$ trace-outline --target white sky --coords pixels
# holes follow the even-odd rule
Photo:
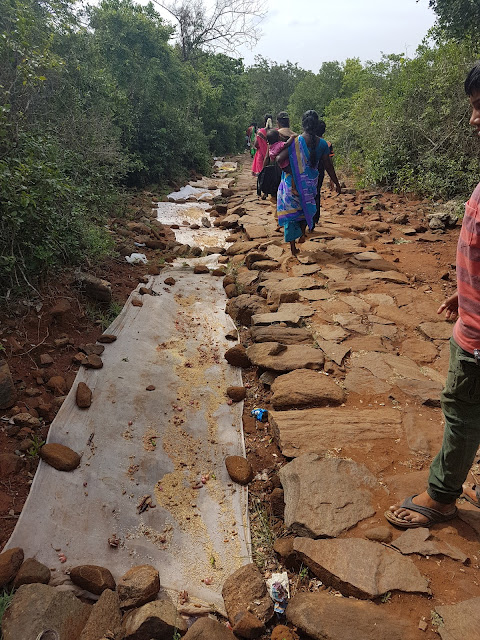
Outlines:
[[[263,36],[253,51],[243,50],[242,54],[247,65],[252,63],[256,53],[278,62],[297,62],[301,67],[317,72],[323,61],[342,60],[358,56],[362,61],[379,59],[383,53],[405,53],[411,57],[434,23],[435,15],[428,5],[428,0],[375,0],[268,0],[268,16],[261,24]]]

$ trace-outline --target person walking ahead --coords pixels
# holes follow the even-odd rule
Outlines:
[[[388,521],[401,528],[423,527],[452,519],[457,515],[456,500],[461,494],[470,502],[480,508],[480,486],[465,483],[480,442],[480,182],[467,203],[457,248],[457,291],[439,307],[438,314],[446,312],[446,319],[458,317],[450,343],[450,360],[446,386],[442,393],[441,404],[445,420],[445,426],[442,448],[431,464],[427,490],[420,494],[409,497],[400,505],[394,505],[384,514]],[[470,100],[472,111],[470,122],[480,135],[480,63],[477,63],[467,76],[464,88]]]

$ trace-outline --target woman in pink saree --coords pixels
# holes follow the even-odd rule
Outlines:
[[[257,134],[255,142],[256,153],[255,154],[252,166],[252,173],[254,176],[258,176],[262,170],[265,156],[267,152],[268,147],[266,134],[269,129],[273,128],[272,117],[269,113],[265,117],[265,126],[257,130]]]

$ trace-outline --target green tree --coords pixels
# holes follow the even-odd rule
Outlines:
[[[243,64],[241,60],[234,59],[223,54],[213,54],[205,53],[197,59],[195,66],[202,95],[202,99],[197,114],[203,125],[204,132],[209,142],[210,149],[216,156],[238,151],[244,146],[244,132],[248,124],[248,117],[246,113],[246,90]]]
[[[195,81],[195,72],[189,65],[183,64],[168,42],[172,34],[172,28],[164,22],[151,3],[145,6],[138,5],[130,0],[104,0],[99,6],[90,8],[91,25],[94,31],[95,46],[114,81],[124,108],[119,110],[117,124],[121,129],[123,143],[128,150],[134,163],[129,182],[133,184],[144,184],[178,176],[184,169],[193,168],[208,171],[209,159],[207,143],[200,123],[195,115],[195,107],[200,99],[200,93]]]
[[[460,41],[469,35],[477,39],[480,34],[480,3],[476,0],[429,0],[429,5],[437,15],[437,21],[439,26],[447,35]]]
[[[250,104],[248,110],[253,120],[257,121],[259,126],[263,126],[263,118],[266,113],[272,113],[274,119],[278,112],[286,109],[296,86],[308,73],[297,65],[290,62],[283,64],[276,63],[260,56],[256,56],[254,65],[248,68],[246,74],[246,79]]]
[[[297,129],[299,129],[302,114],[309,109],[314,109],[323,117],[327,106],[334,99],[339,97],[342,87],[344,73],[341,65],[336,61],[332,62],[324,62],[319,70],[318,74],[307,73],[303,79],[298,82],[290,98],[289,105],[289,111],[291,119]]]

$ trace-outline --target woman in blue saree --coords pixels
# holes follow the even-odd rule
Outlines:
[[[306,227],[312,230],[314,226],[314,218],[317,210],[316,201],[318,179],[319,175],[318,167],[321,160],[336,187],[337,193],[341,193],[341,188],[329,156],[329,148],[327,142],[317,135],[319,119],[318,115],[314,110],[309,110],[303,115],[302,120],[303,133],[295,139],[294,143],[280,153],[276,159],[280,162],[288,156],[289,165],[284,169],[277,196],[278,225],[284,227],[284,235],[285,241],[290,243],[292,255],[296,256],[298,252],[295,241],[305,242]]]

